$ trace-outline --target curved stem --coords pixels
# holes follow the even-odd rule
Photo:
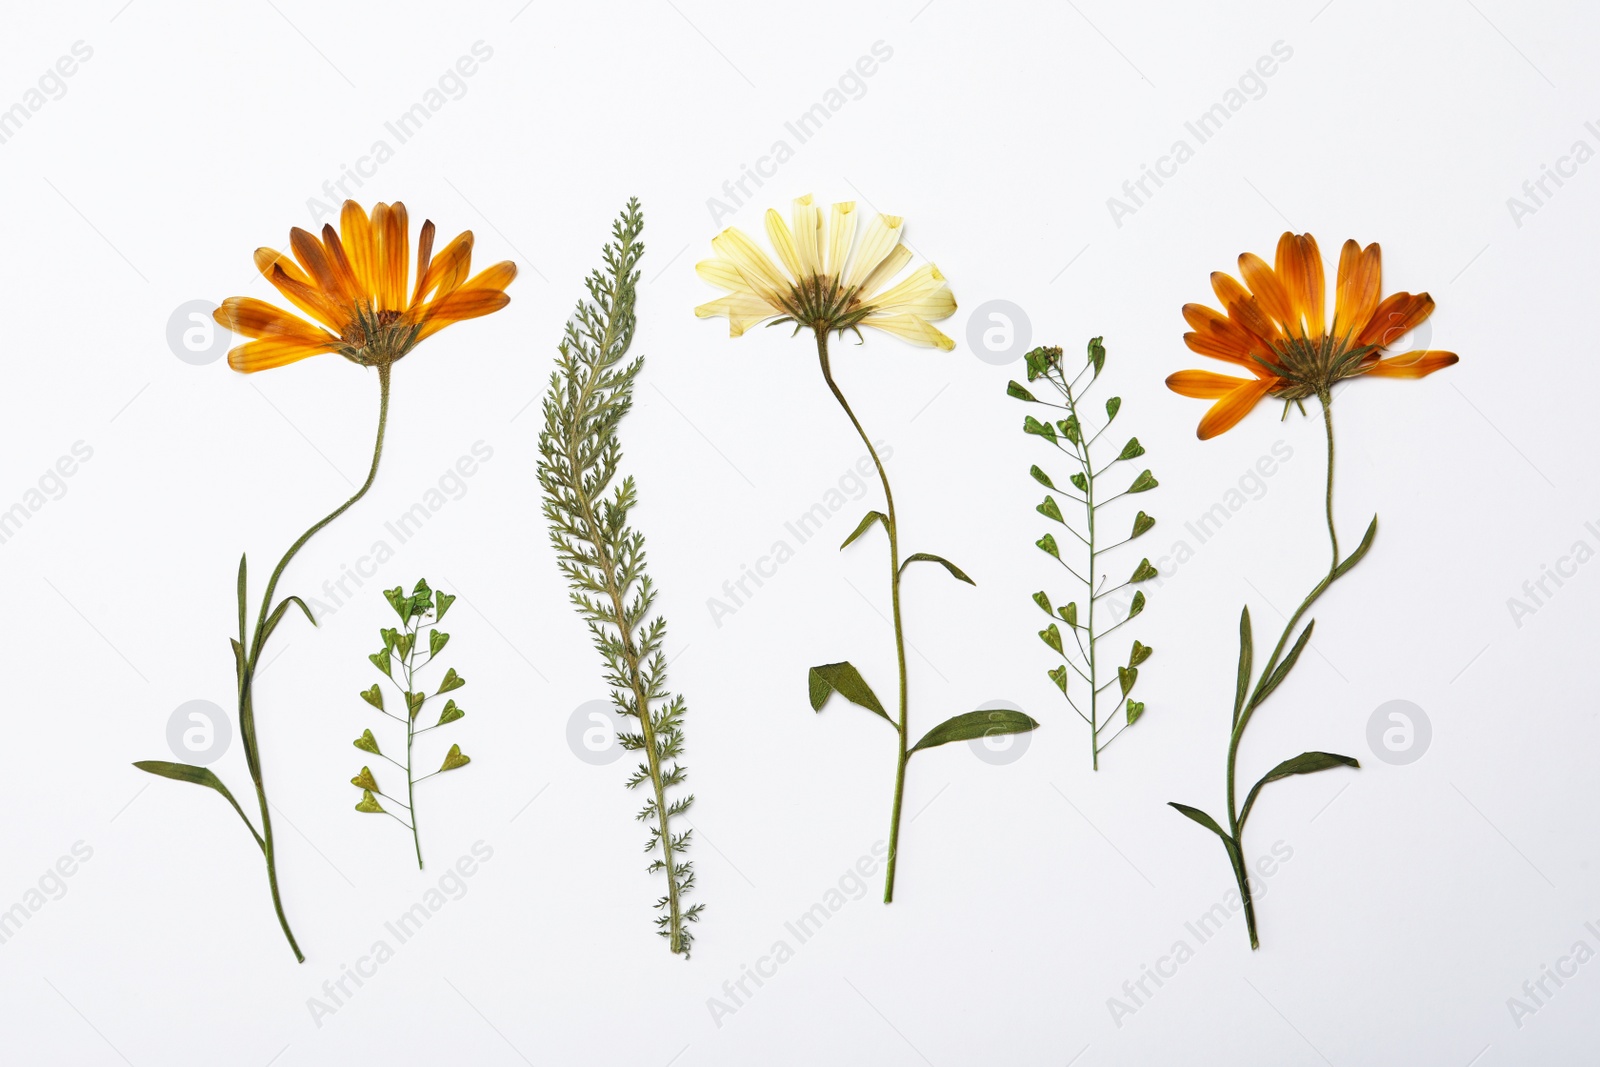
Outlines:
[[[378,367],[380,387],[380,412],[372,462],[367,479],[354,495],[303,533],[289,548],[271,575],[248,652],[244,657],[239,679],[239,716],[241,737],[245,747],[247,763],[257,795],[262,825],[262,842],[274,908],[284,934],[299,962],[305,961],[291,930],[283,907],[277,876],[273,831],[255,731],[253,705],[253,681],[266,640],[265,629],[277,583],[290,561],[311,538],[365,495],[374,482],[381,457],[390,395],[390,366]],[[240,614],[242,631],[244,610],[241,596]]]
[[[884,903],[892,902],[898,850],[898,836],[902,809],[906,766],[908,761],[908,679],[900,591],[900,561],[895,506],[887,474],[875,447],[832,376],[825,331],[814,330],[823,377],[833,395],[850,420],[868,451],[879,476],[885,495],[887,520],[885,525],[890,547],[892,615],[898,667],[899,713],[897,722],[898,750],[896,777],[886,869]]]
[[[1333,512],[1333,490],[1335,443],[1331,413],[1331,395],[1318,396],[1322,404],[1327,445],[1327,469],[1325,493],[1325,515],[1331,550],[1330,568],[1290,617],[1270,657],[1239,716],[1230,738],[1227,771],[1227,796],[1230,832],[1233,840],[1235,874],[1244,907],[1252,949],[1259,948],[1253,902],[1243,856],[1242,830],[1236,810],[1236,765],[1238,750],[1245,729],[1262,697],[1262,690],[1277,668],[1289,640],[1299,622],[1309,608],[1331,585],[1338,575],[1339,551]]]

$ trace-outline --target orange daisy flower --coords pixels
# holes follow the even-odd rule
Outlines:
[[[278,367],[318,354],[336,352],[361,365],[388,367],[426,338],[454,322],[491,314],[510,302],[504,290],[516,276],[515,263],[502,261],[469,278],[474,234],[466,230],[434,256],[435,224],[426,220],[419,232],[415,284],[410,283],[410,241],[406,208],[402,203],[376,204],[370,216],[354,201],[344,202],[338,231],[325,224],[321,239],[298,227],[291,230],[291,257],[266,246],[255,251],[255,265],[280,293],[312,321],[252,297],[228,297],[213,315],[218,323],[251,340],[229,351],[229,366],[245,374]]]
[[[1167,386],[1181,395],[1215,401],[1198,426],[1200,439],[1215,437],[1238,423],[1260,400],[1270,395],[1291,403],[1313,396],[1328,404],[1335,382],[1362,375],[1416,379],[1458,362],[1459,356],[1447,351],[1419,350],[1385,357],[1384,350],[1430,316],[1435,304],[1428,294],[1395,293],[1380,300],[1381,274],[1380,249],[1376,242],[1363,249],[1351,239],[1341,249],[1332,322],[1325,320],[1325,269],[1314,237],[1285,232],[1278,242],[1274,266],[1250,252],[1238,258],[1243,284],[1222,271],[1211,274],[1212,286],[1225,311],[1190,303],[1181,310],[1191,329],[1183,339],[1194,352],[1244,367],[1254,378],[1241,378],[1200,370],[1183,370],[1167,377]]]

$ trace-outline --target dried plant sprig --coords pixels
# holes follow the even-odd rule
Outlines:
[[[886,534],[889,551],[889,588],[897,663],[898,715],[892,718],[857,668],[848,661],[819,665],[808,671],[809,700],[814,711],[820,711],[835,693],[883,718],[896,730],[898,745],[883,902],[893,901],[906,770],[911,757],[920,751],[953,742],[1033,730],[1040,724],[1020,711],[980,709],[955,715],[931,729],[914,746],[909,743],[909,691],[901,587],[905,570],[914,562],[939,563],[955,580],[977,584],[948,559],[922,551],[901,558],[898,521],[892,490],[880,455],[833,376],[828,344],[831,334],[853,333],[863,341],[863,325],[887,332],[916,345],[952,350],[955,343],[931,324],[953,315],[957,304],[943,273],[928,263],[888,289],[883,288],[909,263],[912,253],[901,241],[903,218],[878,214],[858,239],[855,202],[834,203],[827,220],[809,194],[794,200],[791,228],[774,209],[765,214],[766,231],[783,265],[782,270],[747,235],[731,227],[712,241],[716,257],[697,264],[697,272],[728,295],[695,308],[698,317],[726,317],[735,338],[757,323],[794,325],[792,336],[807,328],[814,336],[823,381],[861,439],[877,471],[884,494],[884,511],[870,510],[840,547],[845,548],[879,524]]]
[[[254,680],[268,639],[293,603],[316,625],[315,617],[301,599],[292,595],[273,605],[277,584],[291,561],[310,539],[359,501],[373,486],[383,452],[393,366],[426,338],[456,321],[492,314],[510,302],[504,291],[516,275],[515,265],[504,261],[474,275],[470,274],[473,234],[466,230],[434,256],[434,222],[426,219],[418,234],[415,287],[410,286],[412,251],[407,212],[403,203],[376,204],[371,215],[353,201],[344,202],[338,229],[325,224],[320,238],[297,227],[289,234],[292,257],[268,246],[256,249],[256,268],[309,320],[255,298],[229,297],[212,315],[218,323],[251,340],[229,351],[229,366],[241,374],[277,368],[318,354],[337,352],[355,364],[376,369],[380,395],[377,433],[368,477],[352,496],[305,531],[288,549],[269,577],[253,632],[247,636],[247,567],[242,555],[237,580],[238,636],[232,643],[235,658],[239,731],[259,807],[261,828],[259,833],[225,784],[209,768],[166,761],[139,761],[133,765],[149,773],[210,788],[223,796],[241,817],[264,855],[275,914],[298,962],[305,962],[284,912],[279,886],[272,826],[255,727]]]
[[[624,363],[635,333],[637,266],[644,252],[642,211],[634,197],[613,225],[611,241],[602,249],[603,269],[592,272],[558,349],[557,366],[543,404],[545,426],[540,435],[539,481],[545,498],[543,508],[562,573],[572,588],[571,602],[585,621],[607,668],[604,676],[617,712],[638,723],[638,732],[618,736],[624,749],[643,752],[644,760],[626,782],[629,788],[648,787],[649,797],[637,818],[650,828],[645,851],[656,856],[647,870],[666,874],[667,893],[656,902],[658,930],[674,952],[688,956],[703,904],[685,905],[683,898],[694,888],[693,864],[682,856],[691,843],[692,830],[674,831],[673,822],[693,805],[693,793],[669,799],[669,793],[685,781],[683,720],[686,702],[666,688],[666,620],[653,612],[657,592],[646,570],[645,541],[628,522],[638,493],[631,475],[613,488],[623,455],[616,428],[633,403],[633,386],[644,362],[641,356]]]
[[[1206,440],[1236,425],[1267,394],[1285,400],[1284,417],[1291,406],[1314,396],[1321,404],[1327,452],[1324,510],[1330,550],[1328,569],[1290,617],[1265,665],[1256,671],[1249,607],[1241,611],[1239,656],[1226,770],[1227,830],[1201,809],[1170,801],[1179,812],[1217,835],[1225,847],[1242,901],[1252,950],[1260,946],[1242,834],[1263,788],[1272,781],[1341,767],[1360,768],[1357,759],[1336,753],[1308,751],[1277,764],[1250,789],[1241,808],[1236,802],[1236,764],[1242,738],[1257,709],[1286,681],[1312,636],[1314,618],[1294,635],[1303,617],[1320,596],[1364,558],[1376,537],[1376,515],[1355,550],[1341,557],[1333,510],[1335,442],[1331,407],[1336,383],[1352,377],[1420,378],[1459,362],[1453,352],[1420,350],[1389,356],[1385,351],[1428,317],[1435,305],[1428,294],[1395,293],[1381,300],[1380,249],[1375,242],[1363,249],[1353,240],[1343,245],[1338,269],[1334,315],[1327,320],[1323,262],[1313,236],[1282,234],[1273,267],[1249,252],[1238,258],[1248,289],[1221,271],[1212,275],[1213,288],[1226,307],[1226,315],[1194,304],[1182,310],[1193,331],[1184,336],[1192,350],[1248,368],[1257,376],[1252,382],[1202,371],[1180,371],[1167,378],[1168,387],[1181,394],[1216,401],[1201,421],[1197,436]]]
[[[1092,417],[1084,406],[1086,395],[1098,381],[1107,357],[1101,336],[1090,339],[1084,364],[1069,379],[1059,347],[1036,347],[1025,356],[1029,385],[1043,381],[1052,387],[1058,400],[1042,400],[1016,381],[1008,382],[1007,395],[1065,413],[1063,418],[1025,416],[1023,432],[1041,437],[1078,468],[1069,474],[1071,490],[1056,485],[1048,472],[1033,464],[1030,475],[1050,491],[1036,510],[1064,528],[1079,544],[1063,544],[1049,531],[1035,545],[1058,562],[1069,577],[1083,587],[1083,611],[1075,598],[1056,608],[1046,590],[1033,593],[1033,602],[1053,619],[1039,636],[1063,661],[1046,672],[1071,707],[1090,727],[1092,766],[1097,771],[1100,753],[1145,713],[1145,703],[1131,698],[1142,664],[1153,654],[1151,647],[1133,639],[1126,664],[1117,663],[1114,673],[1099,653],[1098,644],[1144,611],[1149,598],[1137,588],[1125,606],[1112,599],[1158,575],[1147,557],[1141,559],[1124,580],[1113,586],[1101,567],[1107,556],[1152,529],[1156,520],[1141,509],[1132,517],[1131,530],[1114,542],[1102,535],[1109,517],[1099,511],[1126,497],[1153,490],[1159,483],[1147,468],[1121,491],[1111,492],[1103,487],[1112,469],[1143,456],[1146,450],[1134,436],[1107,460],[1103,444],[1097,466],[1095,447],[1121,411],[1121,397],[1106,400],[1103,420]],[[1081,529],[1069,521],[1056,494],[1083,520]],[[1088,688],[1086,693],[1074,700],[1072,673]],[[1103,707],[1101,696],[1115,685],[1117,691],[1109,707]],[[1057,617],[1071,635],[1071,645],[1063,640]],[[1127,476],[1119,473],[1113,485],[1123,485]],[[1107,627],[1105,614],[1119,610]]]
[[[415,786],[425,780],[470,764],[471,758],[462,752],[459,744],[452,744],[438,769],[417,778],[414,771],[414,744],[417,737],[460,720],[466,714],[448,694],[465,686],[466,682],[453,667],[446,670],[432,694],[420,689],[420,672],[431,665],[449,643],[451,635],[430,627],[441,621],[456,597],[430,588],[426,580],[419,580],[409,595],[400,586],[382,593],[401,620],[401,626],[380,629],[383,648],[367,658],[399,694],[400,715],[386,707],[382,687],[376,683],[359,694],[365,702],[382,714],[403,724],[406,730],[405,758],[403,763],[383,752],[370,728],[353,742],[355,748],[387,760],[406,774],[406,800],[381,791],[376,775],[365,765],[350,783],[363,791],[354,809],[359,812],[388,814],[411,832],[419,870],[424,866],[420,839]],[[430,701],[446,698],[436,722],[418,727],[421,713]],[[426,657],[418,660],[423,626],[429,625]],[[382,806],[378,796],[405,810],[405,819]]]

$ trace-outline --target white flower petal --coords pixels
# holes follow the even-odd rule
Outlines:
[[[836,279],[842,275],[854,241],[857,218],[854,202],[841,202],[833,204],[829,226],[827,254],[824,264],[825,274]]]
[[[896,216],[877,215],[867,226],[865,234],[848,270],[844,283],[847,288],[860,285],[898,245],[903,219]]]

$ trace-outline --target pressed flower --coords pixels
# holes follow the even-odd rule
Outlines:
[[[1223,312],[1200,304],[1185,304],[1182,312],[1191,329],[1184,337],[1191,351],[1239,366],[1254,376],[1247,379],[1195,369],[1169,375],[1167,385],[1180,395],[1216,401],[1199,424],[1198,436],[1205,440],[1228,430],[1268,395],[1291,403],[1315,396],[1326,402],[1335,383],[1356,376],[1419,378],[1459,361],[1452,352],[1424,350],[1385,355],[1386,349],[1430,316],[1435,303],[1428,294],[1395,293],[1381,300],[1381,253],[1376,242],[1364,248],[1348,239],[1341,249],[1332,320],[1325,318],[1325,269],[1314,237],[1284,232],[1279,241],[1273,266],[1251,252],[1239,256],[1241,282],[1221,271],[1210,277]]]
[[[727,317],[731,336],[741,336],[751,325],[789,322],[821,334],[876,328],[918,345],[951,350],[955,343],[930,323],[948,318],[957,308],[951,289],[936,265],[924,265],[893,286],[887,285],[911,259],[911,253],[900,241],[903,218],[878,214],[857,237],[857,206],[852,202],[834,203],[827,221],[809,194],[793,201],[792,228],[774,208],[766,211],[766,231],[782,267],[738,228],[729,228],[711,241],[717,257],[697,263],[697,273],[728,295],[695,308],[697,318]]]
[[[882,716],[898,734],[898,757],[885,871],[885,904],[893,900],[906,769],[914,753],[956,741],[1031,730],[1039,724],[1021,712],[974,711],[947,719],[912,746],[909,733],[909,690],[901,586],[905,569],[915,562],[940,563],[954,579],[971,583],[970,577],[948,560],[922,551],[902,558],[895,498],[881,455],[835,379],[829,353],[829,338],[833,333],[875,328],[917,345],[951,350],[955,343],[930,323],[949,317],[957,306],[945,277],[930,263],[890,286],[912,255],[900,241],[903,219],[879,214],[859,233],[854,202],[834,204],[827,225],[809,194],[794,201],[792,229],[774,209],[766,213],[766,227],[781,267],[741,231],[730,227],[712,241],[716,257],[696,265],[701,276],[728,294],[694,309],[698,318],[727,317],[734,338],[754,324],[786,322],[812,330],[823,380],[859,437],[878,474],[884,495],[884,510],[868,512],[841,548],[854,542],[880,523],[888,541],[891,614],[898,671],[897,713],[893,718],[854,665],[846,661],[814,666],[808,674],[808,697],[814,711],[820,711],[835,693]]]
[[[324,225],[321,240],[299,227],[291,230],[291,256],[264,247],[255,253],[256,267],[307,319],[252,297],[227,298],[213,315],[217,322],[252,340],[229,351],[229,366],[246,373],[277,367],[322,353],[337,352],[360,365],[376,367],[379,390],[379,410],[372,458],[367,477],[353,495],[305,531],[288,549],[269,576],[253,632],[247,630],[248,569],[242,556],[236,584],[238,635],[233,641],[239,730],[259,807],[259,832],[226,785],[208,769],[165,761],[141,761],[134,765],[152,774],[208,787],[223,795],[245,823],[265,858],[272,901],[281,928],[298,961],[305,961],[285,914],[278,878],[273,828],[256,731],[254,682],[267,642],[293,604],[315,625],[316,620],[302,599],[292,595],[275,602],[277,584],[296,555],[316,534],[361,500],[374,484],[382,457],[391,389],[392,365],[421,341],[450,323],[491,313],[509,303],[504,290],[515,276],[515,264],[503,261],[472,277],[470,271],[473,234],[465,231],[434,256],[434,224],[427,220],[420,231],[413,285],[407,213],[403,203],[376,204],[370,217],[356,202],[344,202],[339,231]]]
[[[255,266],[307,319],[254,297],[228,297],[213,315],[218,323],[252,340],[229,351],[229,366],[246,373],[274,368],[318,354],[336,352],[360,365],[388,367],[433,333],[455,322],[490,314],[510,302],[504,290],[516,276],[515,264],[505,260],[471,276],[472,232],[466,230],[434,255],[434,222],[425,221],[419,232],[414,285],[411,280],[411,249],[406,207],[401,203],[375,205],[370,215],[354,200],[343,203],[339,229],[324,224],[320,238],[301,228],[291,229],[290,256],[266,246],[255,251]]]

